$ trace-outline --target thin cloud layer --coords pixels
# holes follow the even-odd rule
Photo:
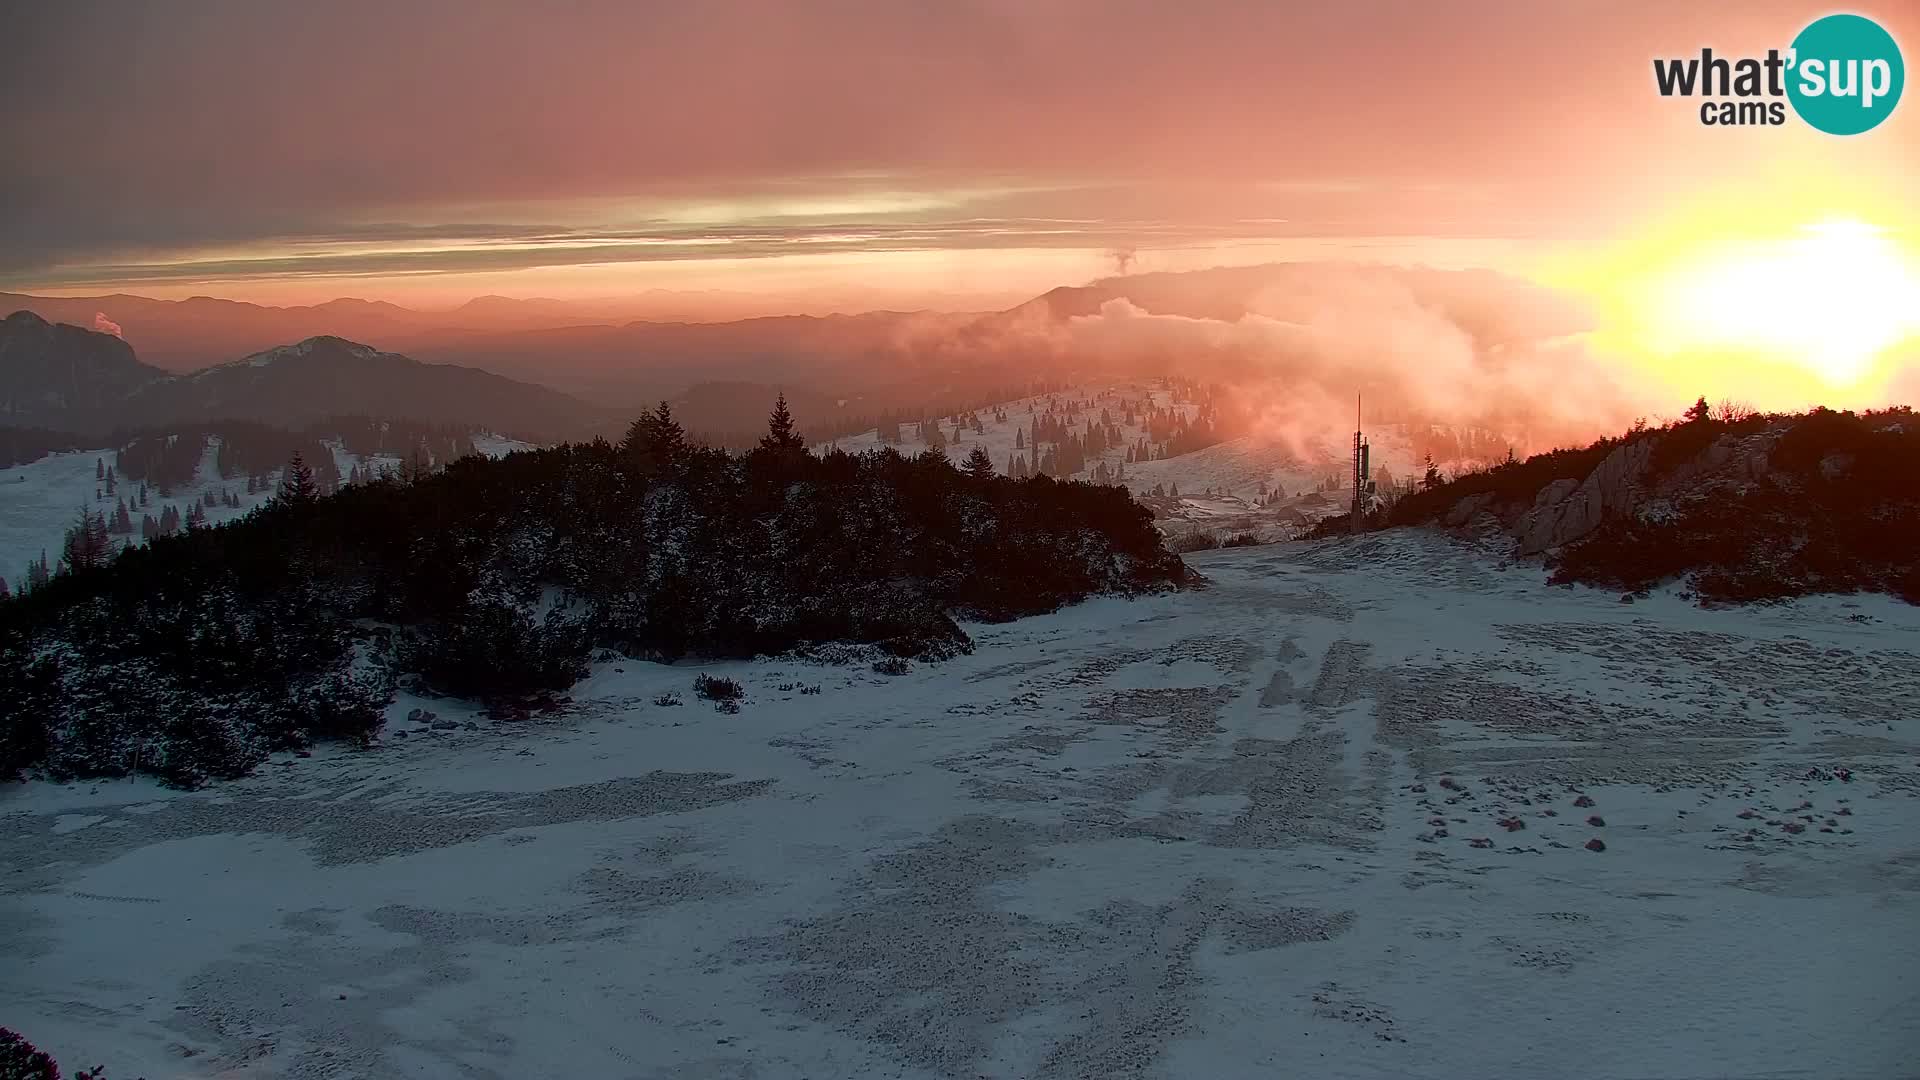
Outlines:
[[[1792,128],[1711,138],[1648,90],[1647,57],[1715,44],[1727,50],[1775,44],[1817,10],[1801,2],[1698,8],[1640,1],[1589,8],[1521,2],[1444,6],[1373,0],[1327,7],[1250,0],[907,4],[876,0],[800,5],[769,0],[549,6],[458,0],[158,4],[76,0],[16,12],[0,77],[0,282],[12,287],[144,281],[464,273],[602,262],[771,257],[826,247],[872,252],[1083,246],[1092,251],[1178,249],[1279,236],[1561,236],[1618,222],[1675,186],[1789,162],[1892,178],[1915,160],[1920,123],[1844,143]],[[1920,25],[1892,10],[1894,32],[1920,40]]]

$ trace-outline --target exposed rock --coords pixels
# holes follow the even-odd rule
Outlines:
[[[1584,537],[1598,527],[1608,515],[1632,511],[1638,496],[1637,482],[1646,469],[1655,442],[1650,439],[1641,439],[1618,447],[1605,458],[1583,482],[1563,477],[1539,490],[1533,509],[1522,518],[1516,529],[1517,554],[1530,556]]]
[[[1458,501],[1454,506],[1442,519],[1442,525],[1449,527],[1460,527],[1469,523],[1478,514],[1492,503],[1495,497],[1494,493],[1485,492],[1468,496]]]

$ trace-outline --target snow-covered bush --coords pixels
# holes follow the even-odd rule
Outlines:
[[[40,769],[63,777],[149,771],[186,785],[243,772],[273,750],[321,738],[368,739],[393,691],[392,672],[408,673],[443,692],[509,705],[570,687],[599,649],[635,656],[745,658],[846,644],[859,664],[881,657],[934,661],[972,651],[956,617],[1003,621],[1096,596],[1179,588],[1193,577],[1155,532],[1149,513],[1116,487],[961,472],[940,454],[905,457],[892,450],[814,457],[778,417],[760,448],[739,457],[690,445],[663,409],[638,422],[625,445],[569,445],[497,459],[461,458],[435,474],[351,484],[332,495],[277,500],[233,523],[155,539],[101,567],[78,569],[0,607],[0,772]],[[390,655],[372,647],[373,626],[398,628]]]
[[[452,613],[410,630],[402,639],[398,664],[405,670],[423,675],[433,687],[446,693],[480,699],[522,698],[567,688],[586,675],[593,642],[586,626],[562,612],[550,610],[538,618],[527,608],[496,599],[470,603]]]
[[[711,701],[736,701],[744,696],[744,688],[734,679],[710,676],[703,673],[695,678],[694,691],[698,697]]]

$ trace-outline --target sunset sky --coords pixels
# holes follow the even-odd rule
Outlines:
[[[1702,128],[1695,103],[1656,95],[1651,58],[1782,49],[1826,4],[1285,2],[752,2],[193,2],[36,4],[12,15],[0,78],[0,289],[51,293],[208,294],[273,303],[307,303],[343,295],[447,306],[479,294],[602,298],[651,288],[819,296],[847,309],[905,303],[982,308],[1113,272],[1280,260],[1346,259],[1506,269],[1586,293],[1646,334],[1662,317],[1648,297],[1676,270],[1771,258],[1827,223],[1868,229],[1889,303],[1920,302],[1913,266],[1920,235],[1920,101],[1909,101],[1875,132],[1842,139],[1806,127]],[[1880,1],[1851,9],[1878,19],[1920,60],[1920,6]]]

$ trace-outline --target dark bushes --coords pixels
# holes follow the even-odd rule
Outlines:
[[[560,611],[547,611],[538,619],[529,607],[497,599],[465,604],[459,611],[408,631],[402,638],[397,667],[420,674],[436,689],[449,694],[484,700],[519,700],[547,691],[563,690],[586,675],[593,642],[584,625]]]
[[[1760,483],[1712,487],[1678,497],[1656,518],[1620,515],[1556,556],[1552,580],[1635,590],[1687,576],[1700,598],[1716,601],[1764,600],[1826,592],[1884,591],[1914,601],[1920,579],[1920,419],[1905,409],[1860,416],[1821,409],[1787,422],[1768,454],[1768,469]],[[1691,430],[1730,427],[1712,421],[1681,425],[1695,443]]]
[[[153,772],[183,784],[244,772],[271,750],[325,737],[367,739],[376,729],[396,671],[413,671],[444,692],[498,702],[562,690],[582,675],[595,648],[648,657],[752,657],[830,641],[875,645],[889,655],[937,660],[972,648],[953,616],[997,621],[1051,610],[1099,593],[1129,594],[1184,585],[1190,571],[1161,544],[1148,512],[1115,487],[966,475],[937,455],[806,455],[791,436],[740,458],[686,445],[670,418],[656,414],[620,449],[599,441],[489,459],[465,458],[428,477],[353,485],[328,498],[271,504],[230,525],[159,539],[99,569],[71,574],[0,606],[0,769],[40,768],[60,776]]]
[[[744,697],[744,689],[736,680],[702,674],[695,678],[694,689],[697,696],[705,700],[718,702],[736,701]]]

